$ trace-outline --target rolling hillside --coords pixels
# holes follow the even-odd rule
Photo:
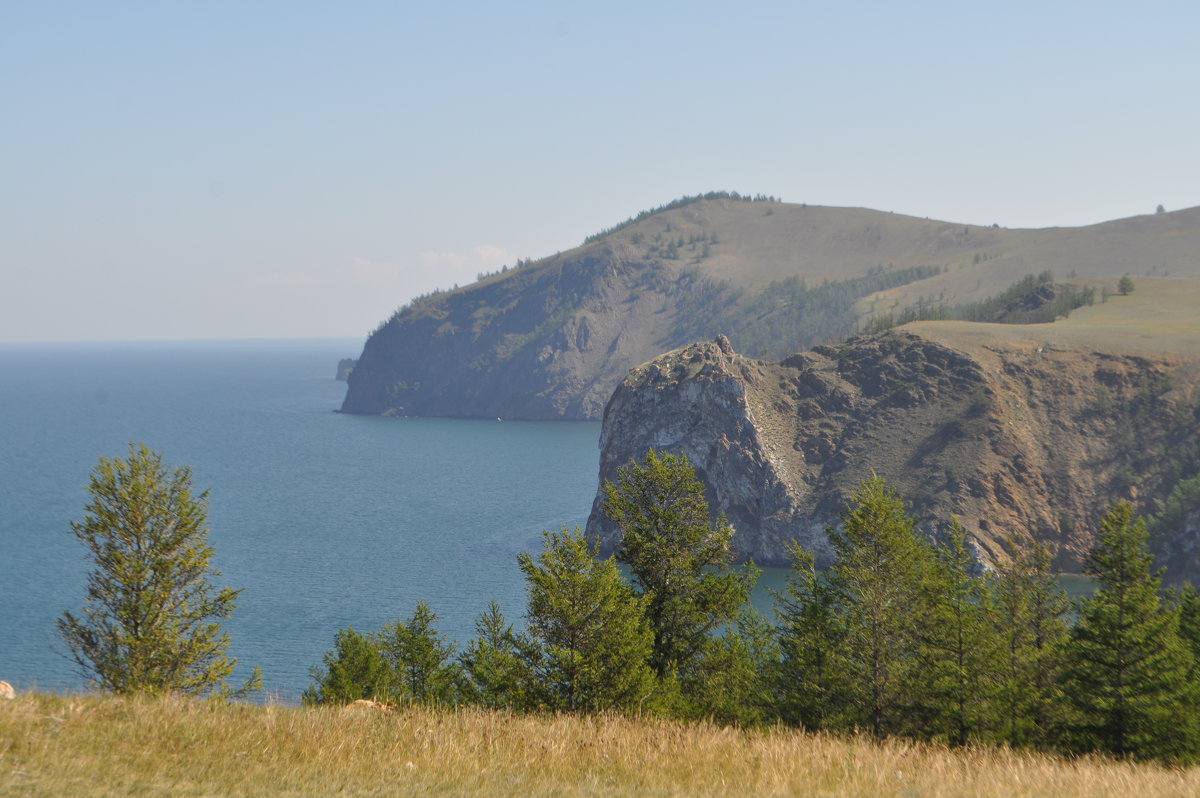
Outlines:
[[[842,340],[869,317],[910,307],[975,302],[995,294],[1025,276],[1049,270],[1059,279],[1103,278],[1114,287],[1120,274],[1200,278],[1200,208],[1113,221],[1081,228],[1011,229],[956,224],[864,209],[818,207],[715,195],[678,201],[595,236],[579,248],[483,278],[475,284],[416,300],[379,326],[366,343],[341,410],[352,413],[526,419],[598,419],[611,392],[629,368],[685,343],[725,333],[740,352],[777,357],[817,344]]]

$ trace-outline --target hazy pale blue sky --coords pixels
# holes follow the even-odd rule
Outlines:
[[[590,233],[681,195],[716,190],[771,194],[796,203],[863,206],[955,221],[1011,226],[1075,225],[1200,204],[1200,3],[1188,2],[609,2],[543,3],[69,2],[0,0],[0,341],[329,336],[361,336],[416,293],[473,280],[477,272],[573,247]]]

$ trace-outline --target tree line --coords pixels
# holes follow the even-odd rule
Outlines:
[[[710,200],[721,199],[745,202],[768,202],[777,203],[783,201],[776,197],[762,194],[748,195],[743,195],[735,191],[712,191],[694,195],[686,195],[651,209],[644,210],[626,220],[587,236],[584,240],[584,245],[594,242],[620,231],[656,214],[684,207],[703,200]]]
[[[828,569],[817,570],[812,552],[794,546],[789,584],[777,597],[774,624],[747,603],[758,573],[753,566],[730,567],[731,528],[722,518],[710,523],[702,487],[685,458],[651,451],[604,486],[604,511],[624,535],[616,555],[603,560],[578,529],[546,533],[542,553],[518,557],[527,585],[526,629],[516,632],[494,603],[477,623],[477,635],[460,654],[433,629],[430,609],[422,603],[411,618],[363,636],[344,629],[304,697],[309,703],[342,702],[357,699],[474,704],[516,711],[639,711],[741,724],[783,723],[813,730],[935,740],[954,745],[988,742],[1075,753],[1102,751],[1125,757],[1191,762],[1200,754],[1200,598],[1189,586],[1164,596],[1148,550],[1146,526],[1123,500],[1108,507],[1084,570],[1097,583],[1094,595],[1072,603],[1059,583],[1046,548],[1036,545],[989,573],[978,568],[965,527],[954,518],[932,542],[919,533],[900,496],[877,476],[863,482],[828,535],[835,555]],[[425,651],[417,660],[397,652]]]
[[[1053,274],[1048,270],[1036,275],[1027,275],[999,293],[976,302],[948,305],[943,302],[922,301],[913,306],[894,312],[884,313],[870,317],[862,329],[867,333],[877,333],[915,321],[938,320],[955,320],[1015,324],[1050,323],[1085,305],[1092,306],[1095,301],[1095,288],[1090,286],[1079,287],[1068,284],[1054,284]],[[1026,306],[1021,301],[1032,298],[1044,286],[1052,286],[1053,292],[1042,301]]]
[[[523,629],[511,624],[494,601],[476,622],[476,635],[460,649],[436,629],[437,615],[422,601],[410,616],[369,632],[340,629],[302,698],[307,703],[336,705],[363,698],[392,704],[470,705],[514,712],[614,712],[667,715],[745,725],[776,723],[835,733],[906,737],[958,745],[983,742],[1075,753],[1102,751],[1122,757],[1190,763],[1200,756],[1200,596],[1189,586],[1164,594],[1148,550],[1146,526],[1127,501],[1111,505],[1101,520],[1084,571],[1095,580],[1095,594],[1072,603],[1059,584],[1045,547],[1033,546],[987,573],[978,568],[967,530],[954,517],[931,539],[919,532],[896,491],[875,475],[861,484],[828,534],[833,556],[828,568],[817,569],[813,552],[792,546],[792,571],[770,620],[749,605],[758,569],[732,563],[732,529],[722,516],[712,520],[701,483],[685,457],[650,450],[603,485],[603,510],[623,536],[615,555],[604,558],[578,528],[544,532],[542,551],[517,556],[528,594]],[[90,684],[115,693],[236,694],[225,682],[233,667],[217,620],[231,613],[237,590],[213,588],[204,516],[206,494],[193,499],[187,469],[167,470],[156,453],[131,445],[128,458],[102,459],[91,480],[86,518],[72,528],[93,554],[85,610],[60,619],[59,632]],[[240,691],[258,686],[257,672]]]
[[[858,323],[855,302],[873,293],[925,279],[941,273],[941,267],[927,266],[896,268],[879,266],[870,268],[865,275],[836,281],[825,280],[810,286],[803,277],[795,275],[769,283],[764,290],[751,294],[727,281],[701,277],[698,271],[685,271],[679,282],[686,291],[679,303],[677,337],[689,340],[710,339],[719,332],[728,335],[735,349],[761,357],[781,357],[819,343],[835,342],[853,334]]]

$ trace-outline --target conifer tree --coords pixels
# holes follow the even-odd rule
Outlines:
[[[1126,500],[1113,503],[1102,520],[1097,543],[1086,560],[1085,573],[1095,577],[1099,586],[1093,596],[1078,603],[1079,616],[1068,643],[1063,686],[1072,711],[1065,742],[1075,750],[1101,750],[1123,757],[1191,761],[1197,757],[1197,702],[1196,685],[1189,678],[1193,663],[1191,651],[1179,636],[1179,612],[1159,599],[1160,576],[1152,572],[1145,525]]]
[[[406,701],[421,704],[448,704],[458,701],[457,688],[461,681],[458,664],[449,661],[455,648],[434,626],[438,616],[421,600],[408,619],[389,622],[377,631],[364,634],[347,627],[335,633],[334,648],[323,657],[324,667],[314,667],[311,672],[313,683],[303,692],[302,699],[307,703],[348,703],[359,698],[387,702]]]
[[[343,704],[362,699],[389,702],[396,698],[393,672],[378,642],[373,635],[360,633],[348,626],[335,632],[333,649],[323,656],[324,667],[314,666],[309,673],[314,682],[302,692],[302,702],[309,704]]]
[[[237,661],[226,656],[229,638],[218,622],[231,614],[240,590],[213,587],[211,580],[221,575],[210,566],[213,550],[207,539],[207,492],[192,496],[190,468],[166,469],[159,454],[141,444],[130,444],[127,458],[101,458],[90,477],[84,520],[70,524],[74,535],[86,545],[95,565],[88,578],[83,615],[66,612],[55,624],[72,657],[90,683],[111,693],[164,692],[199,695],[217,691],[225,695],[246,693],[262,683],[257,668],[244,686],[233,692],[225,684]]]
[[[420,704],[446,704],[455,702],[454,689],[458,678],[457,665],[449,661],[455,650],[455,645],[435,629],[437,616],[424,601],[419,601],[410,617],[403,621],[398,619],[386,624],[374,636],[391,669],[394,697]]]
[[[535,558],[527,553],[518,554],[518,563],[527,580],[529,633],[537,645],[538,654],[534,659],[535,677],[541,689],[541,700],[547,708],[575,712],[634,709],[640,706],[653,689],[653,675],[647,664],[653,637],[645,618],[645,602],[634,595],[611,557],[601,560],[578,528],[571,532],[565,528],[558,532],[544,532],[544,550]]]
[[[734,620],[748,600],[758,573],[752,565],[736,570],[728,570],[732,561],[731,542],[733,530],[723,516],[711,523],[704,488],[684,455],[661,454],[650,448],[643,463],[633,461],[618,470],[618,480],[605,482],[603,512],[623,532],[617,558],[630,568],[637,594],[645,599],[646,615],[654,635],[650,664],[659,679],[670,678],[694,665],[704,648],[709,635],[720,626]]]
[[[930,575],[925,587],[918,638],[919,681],[922,688],[913,692],[922,700],[924,731],[955,745],[964,745],[972,739],[981,739],[992,728],[999,647],[999,637],[993,624],[985,581],[973,573],[975,562],[967,547],[967,530],[953,516],[943,541],[935,549]]]
[[[463,675],[462,696],[467,703],[498,709],[530,709],[535,702],[530,696],[532,691],[531,643],[526,636],[514,632],[512,626],[506,622],[498,604],[493,600],[475,623],[476,637],[468,643],[459,660]]]
[[[1190,679],[1194,682],[1200,679],[1200,595],[1191,583],[1185,583],[1175,594],[1175,603],[1179,616],[1179,630],[1180,636],[1192,653],[1193,659],[1193,666]]]
[[[1070,608],[1069,601],[1050,566],[1050,554],[1044,545],[1037,544],[999,567],[990,581],[994,618],[1001,644],[997,701],[999,737],[1011,745],[1044,747],[1050,744],[1061,719],[1062,697],[1058,679],[1068,630],[1065,618]]]
[[[778,713],[785,722],[813,730],[837,728],[846,700],[845,623],[835,590],[816,569],[813,555],[794,543],[788,548],[793,566],[784,593],[777,596],[777,614],[780,620],[779,634],[780,658],[777,686]]]
[[[845,626],[846,683],[851,722],[879,736],[903,731],[918,675],[914,671],[916,663],[917,624],[921,614],[921,591],[929,566],[929,553],[916,536],[913,522],[905,510],[900,496],[880,478],[874,475],[862,483],[842,515],[842,527],[827,530],[836,555],[828,573],[831,587],[837,592]]]
[[[709,638],[695,666],[683,674],[681,683],[682,713],[685,717],[704,718],[715,722],[746,726],[761,725],[777,717],[776,685],[778,680],[779,649],[775,631],[765,616],[748,605],[734,623],[728,626],[722,635]]]

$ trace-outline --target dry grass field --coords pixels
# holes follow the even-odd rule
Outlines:
[[[1052,796],[1059,798],[1200,796],[1200,769],[1177,770],[1094,758],[1072,759],[986,747],[954,749],[896,741],[883,743],[806,734],[790,730],[743,731],[709,725],[613,717],[512,716],[498,713],[412,709],[389,714],[366,710],[226,704],[174,699],[124,699],[90,695],[28,694],[0,704],[0,796],[324,796],[328,795],[649,796],[846,796],[911,798]]]
[[[1027,229],[972,225],[862,208],[841,208],[778,202],[752,203],[717,200],[692,204],[647,218],[614,236],[624,241],[640,233],[644,248],[658,236],[669,238],[716,235],[719,242],[698,265],[705,273],[754,291],[793,275],[804,276],[810,285],[860,276],[870,266],[939,266],[943,274],[875,294],[863,300],[863,313],[875,302],[880,313],[895,302],[903,308],[921,297],[941,298],[949,304],[978,301],[997,293],[1025,276],[1050,270],[1058,280],[1112,277],[1113,288],[1119,275],[1200,278],[1200,207],[1109,221],[1083,227]],[[683,265],[698,252],[688,246],[676,263]]]
[[[1175,354],[1183,361],[1200,360],[1200,280],[1156,277],[1135,277],[1135,290],[1127,296],[1113,295],[1105,302],[1079,308],[1063,319],[1047,324],[990,324],[955,321],[914,322],[904,327],[909,330],[961,349],[975,350],[982,347],[1025,349],[1048,346],[1085,351],[1128,353]],[[1087,282],[1098,287],[1104,283],[1114,292],[1117,279]]]

